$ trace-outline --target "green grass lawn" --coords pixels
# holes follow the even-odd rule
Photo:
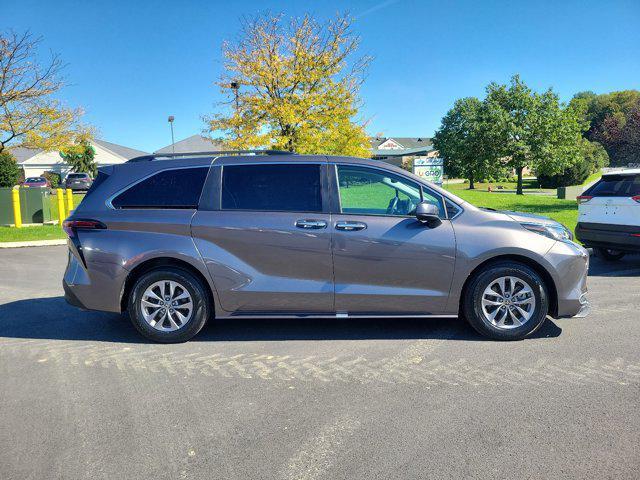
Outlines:
[[[454,184],[445,186],[446,189],[470,203],[479,207],[487,207],[497,209],[519,211],[547,216],[558,221],[574,231],[577,223],[578,209],[576,200],[560,200],[554,196],[533,194],[532,191],[541,191],[529,183],[530,188],[524,189],[525,195],[517,195],[513,193],[497,193],[500,191],[488,192],[488,184],[476,184],[476,190],[468,190],[468,184]],[[507,184],[500,184],[509,189]],[[549,190],[550,193],[556,190]],[[497,186],[494,182],[493,187]]]
[[[40,226],[34,226],[18,228],[0,226],[0,242],[14,242],[38,240],[64,239],[67,236],[59,225],[44,225]]]

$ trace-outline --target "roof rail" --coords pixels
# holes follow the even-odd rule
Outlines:
[[[167,153],[146,155],[133,158],[127,161],[127,163],[137,162],[152,161],[158,160],[166,158],[170,159],[191,157],[210,156],[221,156],[250,154],[273,155],[288,155],[295,154],[295,152],[284,151],[280,150],[231,150],[229,151],[209,151],[180,153]]]

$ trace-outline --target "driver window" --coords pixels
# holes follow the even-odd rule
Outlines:
[[[337,168],[339,189],[342,213],[352,214],[410,216],[414,214],[416,206],[420,203],[422,196],[420,185],[398,176],[379,170],[353,166],[339,165]],[[425,190],[424,200],[434,204],[442,211],[441,201]]]

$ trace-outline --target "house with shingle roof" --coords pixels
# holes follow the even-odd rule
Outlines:
[[[189,137],[164,147],[154,152],[154,154],[179,153],[194,153],[201,152],[220,151],[225,150],[222,145],[205,136],[198,134],[196,134]]]
[[[8,149],[16,159],[17,163],[22,168],[25,177],[31,177],[40,176],[47,171],[52,171],[58,173],[64,178],[70,171],[68,164],[62,159],[58,151],[48,151],[19,147]],[[96,139],[90,142],[95,151],[95,155],[94,159],[98,166],[105,166],[123,163],[136,156],[148,155],[148,153],[128,147],[109,142],[102,140]]]
[[[371,151],[372,158],[384,161],[398,166],[402,166],[411,162],[415,156],[428,157],[437,157],[438,153],[433,146],[432,139],[428,137],[370,137]]]

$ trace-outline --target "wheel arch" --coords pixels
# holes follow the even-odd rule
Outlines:
[[[128,275],[124,283],[120,300],[120,308],[122,312],[127,310],[128,303],[131,292],[136,281],[143,275],[151,271],[167,267],[175,268],[183,270],[191,274],[200,280],[206,290],[213,315],[215,315],[216,306],[214,296],[210,285],[207,279],[200,270],[187,261],[172,257],[155,257],[144,261],[134,267]]]
[[[464,283],[461,292],[459,303],[459,311],[463,312],[463,305],[467,295],[467,290],[472,280],[481,272],[492,265],[498,263],[509,261],[523,264],[529,267],[539,274],[543,280],[547,289],[549,296],[549,314],[552,316],[556,315],[558,307],[558,297],[557,288],[552,276],[543,265],[528,257],[515,254],[507,254],[489,258],[478,265],[471,271]]]

